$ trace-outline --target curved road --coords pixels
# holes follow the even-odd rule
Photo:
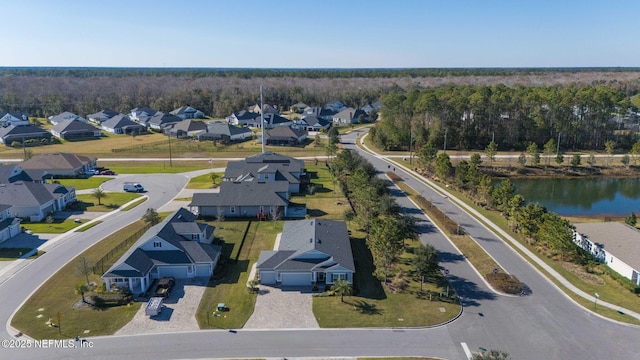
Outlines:
[[[398,202],[406,212],[414,214],[420,221],[422,241],[433,243],[441,253],[441,265],[450,270],[451,285],[463,299],[464,310],[460,318],[446,325],[427,329],[359,329],[269,330],[205,331],[120,337],[115,336],[90,338],[93,348],[59,349],[0,349],[0,358],[23,359],[57,359],[89,357],[99,359],[128,358],[135,354],[135,358],[163,359],[180,358],[211,358],[389,356],[428,356],[449,359],[467,359],[462,342],[473,352],[480,347],[500,349],[509,352],[514,359],[633,359],[640,351],[638,327],[619,324],[599,317],[576,305],[497,237],[444,198],[397,168],[398,173],[414,188],[462,223],[466,231],[477,240],[507,271],[516,275],[531,288],[532,293],[522,297],[501,296],[491,291],[449,241],[397,190]],[[186,183],[186,178],[176,175],[149,175],[136,177],[148,190],[149,202],[125,213],[118,213],[86,232],[74,234],[22,269],[0,285],[0,321],[9,321],[11,315],[33,291],[61,266],[83,250],[110,233],[112,229],[123,226],[140,217],[147,207],[158,208],[175,196]],[[361,153],[381,171],[386,171],[388,164],[383,159]],[[357,132],[342,137],[346,147],[352,147]],[[9,330],[0,338],[9,339],[14,334]]]

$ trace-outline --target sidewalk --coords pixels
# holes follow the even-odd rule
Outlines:
[[[595,295],[590,295],[579,289],[543,261],[523,245],[480,213],[460,200],[452,194],[436,185],[430,180],[425,178],[419,174],[400,163],[398,163],[386,156],[378,154],[370,149],[364,143],[363,138],[356,144],[363,148],[368,152],[380,158],[385,158],[395,164],[405,172],[440,194],[447,197],[460,208],[470,214],[477,219],[481,220],[480,224],[495,234],[496,233],[510,242],[512,248],[514,247],[521,251],[537,265],[543,268],[547,273],[564,286],[575,294],[583,298],[592,302],[596,301]],[[609,308],[633,317],[640,320],[640,313],[600,300],[598,300],[598,305]],[[549,279],[548,275],[538,269],[534,266],[535,270],[546,279],[570,300],[579,306],[583,307],[574,300],[562,289]],[[530,261],[514,249],[514,252],[526,262]],[[595,313],[594,314],[612,321],[617,321]],[[582,307],[591,312],[592,310]],[[489,227],[484,224],[489,224]]]

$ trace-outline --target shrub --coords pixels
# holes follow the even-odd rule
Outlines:
[[[495,288],[500,291],[510,294],[518,294],[522,292],[523,286],[521,282],[514,276],[509,274],[503,273],[490,273],[485,276],[489,283]]]

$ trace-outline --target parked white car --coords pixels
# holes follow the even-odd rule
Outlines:
[[[140,183],[134,182],[125,182],[123,185],[123,190],[127,192],[144,192],[144,188]]]

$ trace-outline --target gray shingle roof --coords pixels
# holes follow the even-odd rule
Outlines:
[[[91,164],[96,161],[96,159],[81,155],[78,155],[70,153],[50,153],[46,154],[39,154],[35,155],[30,159],[22,162],[20,166],[24,169],[44,169],[50,172],[55,172],[55,170],[76,170],[81,168],[86,165]],[[95,130],[95,126],[91,128]]]
[[[19,167],[20,166],[14,165],[0,165],[0,184],[6,184],[18,181],[23,181],[32,182],[33,178]]]
[[[213,227],[205,224],[196,224],[194,214],[185,209],[181,208],[162,222],[149,229],[102,277],[131,276],[142,276],[148,273],[154,265],[178,264],[177,265],[212,262],[219,256],[221,250],[220,246],[202,243],[184,238],[179,231],[186,230],[187,235],[195,232],[200,229],[207,228],[206,233],[211,234]],[[174,246],[179,250],[165,250],[147,251],[141,250],[140,246],[157,237],[161,238]],[[123,263],[133,267],[137,271],[123,270]],[[126,273],[135,275],[123,275]]]
[[[574,224],[576,231],[581,234],[586,235],[591,242],[603,245],[603,249],[607,252],[615,256],[636,270],[640,271],[640,242],[640,230],[631,227],[623,223],[615,222],[602,222],[598,223],[582,223]]]
[[[278,251],[261,254],[262,262],[259,261],[257,267],[285,270],[311,270],[317,268],[328,268],[340,266],[355,272],[355,268],[348,231],[345,223],[341,221],[313,219],[307,220],[289,221],[285,222]],[[315,256],[311,259],[300,258],[301,255],[312,251],[316,251],[327,256]]]
[[[188,206],[285,206],[288,205],[288,201],[277,193],[284,193],[288,191],[289,183],[285,181],[264,182],[260,182],[256,181],[244,181],[238,182],[226,181],[221,184],[219,193],[194,193],[191,202]]]
[[[94,132],[98,129],[91,125],[76,119],[68,119],[60,122],[52,127],[52,131],[57,133],[81,131],[89,131]]]
[[[60,114],[49,117],[49,121],[52,123],[59,123],[63,121],[70,120],[74,120],[85,121],[87,120],[80,117],[80,116],[75,114],[68,111],[67,111],[60,113]]]
[[[149,124],[158,125],[156,126],[161,126],[174,123],[178,123],[183,121],[183,119],[171,113],[169,114],[159,112],[155,114],[146,122]]]
[[[133,121],[127,116],[123,114],[119,114],[101,123],[101,125],[105,128],[117,129],[132,126],[141,127],[141,125]]]
[[[0,184],[0,203],[18,206],[39,206],[48,202],[56,198],[55,188],[60,187],[62,185],[54,184],[45,184],[19,181],[11,184]]]

